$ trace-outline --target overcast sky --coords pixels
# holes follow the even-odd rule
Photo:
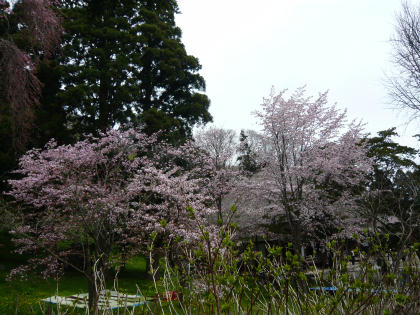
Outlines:
[[[183,30],[183,41],[188,53],[198,57],[203,67],[201,73],[206,80],[207,88],[206,92],[211,100],[210,112],[213,116],[215,125],[237,130],[258,128],[251,113],[260,107],[263,97],[268,97],[272,85],[278,90],[286,88],[292,90],[306,84],[309,95],[316,95],[321,91],[329,90],[329,101],[342,108],[347,108],[349,117],[360,119],[367,123],[366,130],[372,133],[395,126],[403,137],[398,141],[415,146],[419,146],[410,136],[420,132],[419,123],[404,127],[408,115],[390,109],[390,102],[384,85],[385,74],[392,70],[391,56],[392,50],[389,40],[394,31],[395,17],[401,6],[399,0],[206,0],[177,0],[182,14],[177,15],[176,23]]]

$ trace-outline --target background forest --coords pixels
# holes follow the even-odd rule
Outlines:
[[[70,1],[30,0],[0,1],[0,277],[0,313],[79,312],[75,309],[45,308],[40,300],[55,293],[72,294],[88,292],[88,307],[80,312],[106,313],[99,302],[104,289],[127,286],[129,292],[154,297],[138,309],[123,309],[127,313],[207,313],[222,314],[287,313],[311,314],[400,313],[415,314],[419,312],[420,171],[418,150],[395,142],[397,134],[393,126],[374,135],[365,133],[363,123],[349,120],[346,112],[329,103],[327,91],[311,97],[304,87],[291,91],[273,89],[253,115],[261,130],[237,131],[205,125],[213,121],[198,58],[187,54],[174,16],[180,11],[176,0]],[[396,34],[392,41],[400,75],[389,78],[388,89],[397,107],[410,110],[415,121],[419,114],[420,7],[404,3],[397,19]],[[26,286],[38,288],[43,297],[27,290]],[[335,288],[332,295],[323,294],[326,288]]]

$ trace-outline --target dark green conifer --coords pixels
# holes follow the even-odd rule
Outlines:
[[[205,94],[199,93],[205,89],[204,79],[198,73],[201,67],[197,58],[188,55],[181,41],[181,31],[175,24],[174,16],[178,11],[177,1],[171,0],[160,1],[142,0],[93,0],[91,1],[64,1],[63,14],[65,18],[64,26],[66,33],[63,48],[63,57],[61,62],[62,90],[59,95],[72,122],[72,128],[80,132],[94,132],[106,129],[125,122],[144,123],[147,131],[152,132],[162,129],[175,136],[183,138],[190,136],[192,127],[196,124],[209,122],[212,118],[208,111],[209,100]]]
[[[251,147],[248,142],[247,138],[249,137],[246,135],[244,130],[241,130],[240,135],[240,143],[239,152],[240,154],[237,159],[239,162],[239,166],[241,170],[246,172],[251,175],[259,171],[261,167],[261,165],[257,162],[256,157],[256,153],[252,151]]]
[[[415,239],[420,234],[420,228],[417,223],[420,216],[419,208],[420,204],[418,189],[420,182],[420,168],[415,159],[418,155],[418,151],[410,147],[402,145],[393,141],[391,137],[398,136],[394,127],[386,130],[378,132],[378,136],[367,139],[366,143],[368,150],[368,156],[374,159],[373,170],[368,179],[368,193],[363,205],[362,209],[366,210],[365,216],[375,232],[379,230],[383,232],[406,237],[412,237]],[[387,221],[388,215],[399,220],[391,224]]]

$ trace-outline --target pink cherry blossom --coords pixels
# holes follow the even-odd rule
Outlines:
[[[203,172],[212,169],[207,166],[208,160],[201,151],[190,145],[176,148],[164,143],[159,143],[156,136],[149,136],[131,129],[127,131],[111,130],[96,138],[91,136],[73,145],[58,146],[52,139],[43,150],[37,149],[29,150],[20,160],[17,172],[22,178],[8,181],[13,189],[8,193],[23,205],[21,223],[12,232],[18,253],[31,253],[28,267],[44,266],[43,276],[57,276],[64,265],[70,266],[84,274],[93,289],[94,283],[93,265],[104,272],[111,267],[111,253],[114,264],[120,262],[145,249],[152,232],[165,232],[166,237],[180,236],[191,241],[199,239],[201,226],[209,226],[207,219],[215,211],[207,204],[210,197],[203,194],[208,178],[203,178]],[[195,208],[195,217],[188,216],[187,207]],[[20,268],[12,272],[24,271],[28,268]],[[75,263],[75,257],[80,259]]]
[[[264,99],[261,110],[255,113],[263,129],[257,148],[259,163],[265,166],[258,176],[258,180],[252,179],[245,182],[243,192],[250,198],[256,198],[271,206],[271,215],[275,223],[286,222],[295,242],[300,244],[306,236],[324,238],[338,233],[342,228],[349,233],[354,230],[354,223],[361,220],[354,220],[354,212],[356,197],[352,193],[351,187],[359,185],[370,171],[372,163],[366,156],[366,148],[359,143],[362,137],[362,124],[354,122],[346,123],[346,112],[327,104],[327,93],[322,93],[315,98],[305,96],[305,88],[299,88],[287,99],[285,90],[275,94],[274,88],[269,98]]]

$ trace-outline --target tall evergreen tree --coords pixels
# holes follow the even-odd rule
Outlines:
[[[240,134],[240,138],[239,155],[236,160],[239,161],[239,166],[241,170],[246,172],[251,175],[257,172],[261,169],[261,165],[257,162],[257,157],[256,152],[253,151],[248,141],[248,135],[246,135],[245,131],[241,130]]]
[[[62,102],[56,96],[60,88],[60,80],[61,76],[60,69],[57,65],[57,57],[52,60],[45,60],[39,63],[37,70],[37,76],[43,86],[42,92],[40,100],[40,104],[35,110],[35,119],[29,142],[30,147],[35,147],[42,148],[52,137],[60,144],[68,144],[77,140],[70,132],[67,127],[68,123],[67,124],[66,112],[62,105]]]
[[[370,138],[366,140],[366,145],[368,149],[368,156],[373,159],[373,171],[368,178],[368,189],[361,208],[364,212],[363,215],[367,220],[371,229],[375,232],[382,232],[395,234],[400,236],[402,241],[405,237],[410,238],[419,231],[420,227],[418,223],[420,218],[419,205],[420,205],[419,182],[420,167],[415,160],[419,152],[413,148],[394,142],[391,138],[398,136],[394,127],[390,129],[378,132],[378,136]]]
[[[129,121],[145,123],[148,133],[162,129],[180,138],[190,136],[192,127],[197,123],[205,123],[213,120],[208,111],[209,100],[205,94],[200,93],[205,87],[204,79],[197,73],[201,67],[197,58],[188,55],[181,41],[181,31],[175,24],[174,16],[178,11],[177,1],[173,0],[109,0],[73,1],[63,1],[64,27],[66,31],[61,71],[64,75],[61,79],[62,88],[58,96],[71,120],[71,125],[79,132],[90,132],[103,131],[117,124]]]

